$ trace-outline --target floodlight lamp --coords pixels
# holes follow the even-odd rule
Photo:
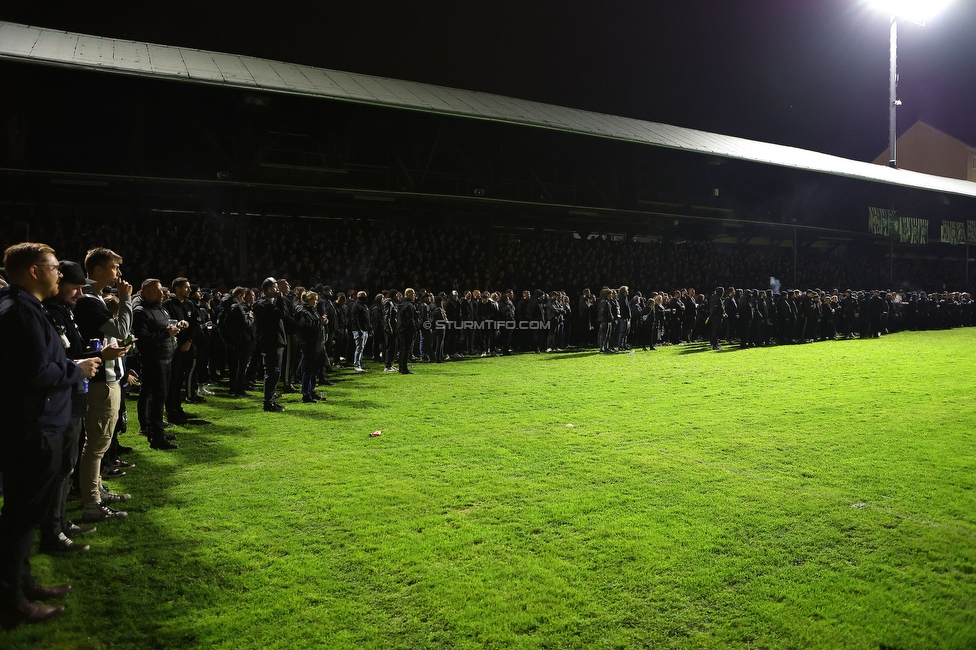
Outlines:
[[[926,20],[933,17],[947,6],[952,0],[869,0],[869,4],[876,8],[897,18],[901,18],[920,25],[925,25]]]

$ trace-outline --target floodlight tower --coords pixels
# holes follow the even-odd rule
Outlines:
[[[902,103],[897,98],[897,78],[896,63],[897,41],[897,19],[902,18],[911,22],[924,26],[926,20],[942,10],[952,0],[884,0],[869,0],[870,4],[890,15],[890,55],[889,90],[889,167],[896,167],[896,108]]]

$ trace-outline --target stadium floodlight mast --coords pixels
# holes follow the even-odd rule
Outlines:
[[[870,5],[890,15],[890,55],[889,90],[889,167],[896,167],[896,108],[902,103],[897,98],[897,83],[896,60],[897,38],[897,20],[901,18],[920,25],[924,26],[926,20],[941,11],[952,0],[869,0]]]

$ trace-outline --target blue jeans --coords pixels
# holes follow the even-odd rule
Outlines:
[[[364,331],[357,331],[353,330],[353,336],[355,344],[355,349],[353,363],[354,367],[358,368],[362,368],[364,350],[368,339],[368,332]]]

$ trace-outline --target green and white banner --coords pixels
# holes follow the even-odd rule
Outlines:
[[[967,226],[968,224],[967,233],[967,242],[971,244],[976,244],[976,221],[972,220],[969,220]]]
[[[941,240],[943,243],[956,244],[966,244],[966,223],[962,222],[947,221],[943,220],[941,223]]]
[[[928,244],[928,239],[929,221],[925,219],[909,217],[899,217],[899,233],[901,243],[924,244]]]
[[[885,209],[873,207],[869,207],[869,212],[868,229],[871,234],[887,237],[890,233],[892,227],[897,228],[897,219],[895,210]]]

